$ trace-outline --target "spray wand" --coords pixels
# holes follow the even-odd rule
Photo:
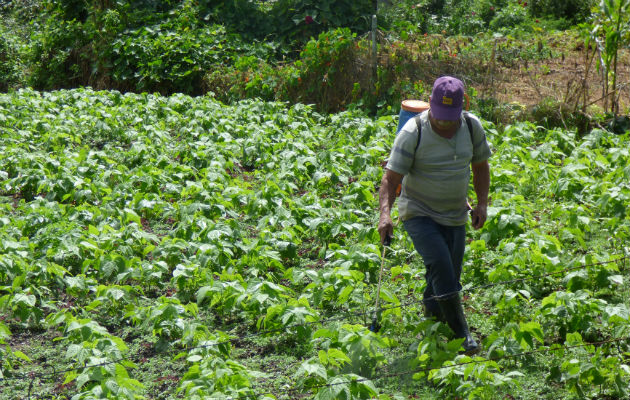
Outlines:
[[[369,327],[369,330],[376,333],[380,330],[381,326],[379,322],[381,314],[381,310],[379,309],[380,291],[381,287],[382,275],[384,267],[385,260],[386,248],[390,246],[392,238],[388,233],[384,239],[383,243],[383,247],[381,259],[381,266],[380,268],[378,285],[377,289],[376,302],[372,321]]]

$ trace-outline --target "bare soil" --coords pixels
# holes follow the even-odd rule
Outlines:
[[[483,94],[491,95],[500,101],[509,103],[513,102],[531,108],[545,99],[551,99],[557,102],[566,104],[573,108],[581,109],[584,105],[588,108],[596,105],[603,111],[611,107],[612,93],[605,100],[603,68],[598,68],[599,60],[599,54],[590,49],[586,51],[584,45],[567,44],[552,44],[552,57],[536,62],[519,62],[511,66],[507,66],[497,62],[494,74],[491,65],[489,71],[494,78],[491,84],[480,85],[477,89]],[[630,59],[627,52],[622,52],[620,58],[617,69],[617,95],[620,113],[628,114],[630,105]]]
[[[400,80],[427,83],[444,74],[464,77],[467,85],[476,89],[478,99],[494,99],[501,104],[512,104],[516,110],[530,111],[543,101],[553,104],[562,104],[565,112],[583,112],[589,115],[612,110],[612,92],[606,95],[603,75],[598,52],[593,47],[585,48],[584,41],[573,32],[542,34],[531,42],[502,38],[493,39],[461,38],[447,38],[440,35],[426,36],[407,42],[403,48],[393,46],[385,51],[380,63],[385,69],[401,75]],[[619,105],[618,114],[628,114],[630,107],[630,53],[624,50],[620,52],[617,70],[617,97]]]

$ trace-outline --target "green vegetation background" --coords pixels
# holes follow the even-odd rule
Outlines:
[[[16,0],[0,3],[0,91],[28,86],[38,90],[84,87],[136,92],[179,93],[194,95],[213,93],[216,98],[227,103],[247,98],[314,104],[320,111],[331,112],[357,107],[374,114],[396,113],[403,98],[425,98],[429,83],[439,74],[459,72],[473,82],[488,71],[483,62],[493,53],[493,38],[498,34],[518,38],[499,58],[509,63],[516,58],[522,62],[552,53],[539,48],[545,41],[531,39],[542,32],[568,29],[588,19],[595,0],[573,0],[560,2],[545,0],[473,0],[333,1],[284,0],[268,1],[236,0],[132,1]],[[380,44],[377,76],[373,76],[370,39],[371,15],[377,12]],[[488,119],[497,120],[495,99],[478,99],[471,93],[475,105]],[[424,37],[434,35],[464,38],[446,52]],[[463,65],[455,72],[451,61],[455,55],[460,56]],[[430,55],[431,64],[421,60]]]

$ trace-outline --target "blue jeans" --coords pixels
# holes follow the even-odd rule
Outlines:
[[[443,296],[447,298],[461,290],[460,278],[465,247],[466,230],[465,225],[457,226],[446,226],[439,224],[429,217],[421,216],[404,221],[404,227],[414,243],[414,247],[423,258],[426,270],[426,287],[423,295],[425,307],[431,312],[439,312],[439,306],[434,296]]]

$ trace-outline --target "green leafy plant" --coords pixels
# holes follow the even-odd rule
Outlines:
[[[362,326],[344,324],[338,329],[321,329],[316,332],[313,337],[321,340],[322,350],[318,351],[318,356],[310,359],[301,364],[294,376],[299,380],[299,384],[306,389],[313,387],[318,388],[315,398],[323,399],[338,396],[345,396],[345,398],[358,399],[374,398],[380,394],[371,381],[362,377],[371,375],[375,367],[382,362],[382,355],[379,350],[391,344],[386,338],[380,338]]]
[[[568,333],[572,333],[577,332],[587,337],[596,337],[596,334],[594,321],[605,306],[606,302],[600,299],[592,299],[587,290],[579,290],[575,293],[567,292],[555,292],[543,299],[540,314],[546,322],[549,328],[556,328],[560,337],[564,337]]]
[[[493,362],[459,355],[461,339],[453,340],[448,326],[421,317],[425,268],[402,229],[397,227],[384,264],[380,296],[382,329],[376,334],[366,328],[373,306],[382,253],[374,218],[383,160],[391,147],[396,120],[391,114],[372,119],[358,109],[324,115],[313,106],[249,100],[227,105],[209,96],[138,94],[86,89],[41,92],[27,89],[0,94],[0,277],[0,353],[3,376],[50,376],[61,369],[68,373],[56,381],[43,378],[30,397],[66,396],[123,398],[168,396],[201,397],[269,397],[313,389],[315,397],[396,398],[412,395],[486,397],[498,392],[522,397],[525,390],[544,396],[537,383],[552,375],[545,389],[559,398],[577,395],[577,386],[588,396],[624,396],[615,388],[627,383],[626,364],[628,322],[626,264],[616,257],[626,254],[630,227],[625,209],[629,194],[628,137],[598,129],[581,138],[562,128],[550,130],[530,123],[517,123],[505,128],[483,122],[493,149],[490,217],[482,231],[470,230],[462,277],[469,325]],[[620,337],[612,346],[580,353],[564,338],[575,332],[592,342]],[[28,381],[0,380],[0,390],[28,398]],[[419,374],[411,381],[409,370]]]
[[[15,368],[19,366],[23,362],[31,363],[31,359],[22,352],[18,350],[12,351],[11,347],[6,343],[6,339],[10,338],[11,333],[7,325],[0,321],[0,361],[2,362],[0,370],[0,378],[11,377]]]
[[[21,70],[23,61],[20,52],[18,39],[13,35],[11,35],[7,28],[3,25],[0,29],[0,91],[6,91],[11,87],[15,87],[20,83],[22,76]]]
[[[393,342],[385,337],[381,337],[368,330],[365,326],[344,324],[336,329],[331,329],[323,328],[315,332],[313,338],[318,339],[323,350],[319,352],[318,357],[321,364],[341,373],[352,373],[363,376],[369,376],[374,373],[374,368],[382,364],[384,359],[381,349],[391,346]]]
[[[444,341],[444,332],[450,333],[443,323],[426,320],[419,324],[417,329],[424,335],[418,344],[416,357],[410,364],[418,371],[413,375],[413,379],[420,380],[425,379],[439,385],[441,395],[449,396],[463,394],[472,398],[491,398],[495,395],[498,388],[511,386],[517,383],[516,379],[522,376],[521,372],[513,371],[503,374],[500,365],[494,361],[481,358],[473,358],[463,355],[458,355],[463,339],[456,339],[448,341]]]
[[[364,32],[370,29],[370,17],[374,12],[371,1],[364,0],[356,1],[346,0],[338,1],[326,0],[322,1],[300,0],[278,0],[273,6],[270,12],[276,22],[276,34],[285,40],[302,42],[323,32],[339,28],[346,28],[354,32]]]
[[[585,345],[579,351],[575,358],[565,361],[559,366],[553,368],[551,378],[565,382],[573,392],[581,398],[586,398],[592,394],[600,396],[607,394],[624,397],[628,395],[628,388],[625,382],[630,374],[630,366],[624,363],[615,354],[611,354],[608,346],[596,348],[590,345],[586,345],[579,334],[567,334],[567,343],[574,346]],[[595,387],[599,387],[598,391],[591,389]],[[587,353],[594,354],[589,357]]]

